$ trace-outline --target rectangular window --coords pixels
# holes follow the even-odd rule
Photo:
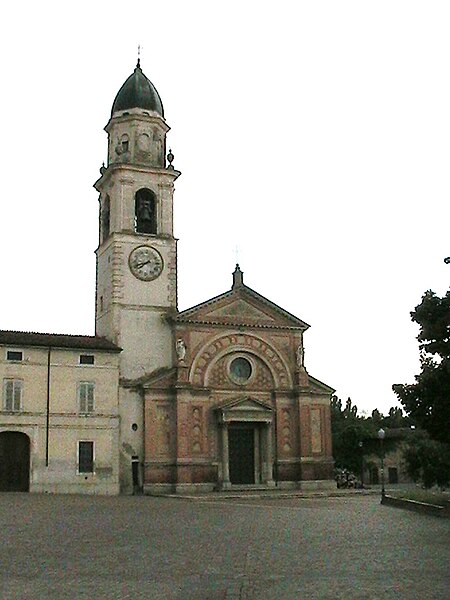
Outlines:
[[[88,365],[93,365],[94,363],[94,355],[81,354],[79,358],[79,364]]]
[[[95,384],[92,382],[80,382],[78,387],[78,391],[79,413],[92,413],[94,410],[94,394]]]
[[[14,379],[4,379],[3,396],[3,409],[6,411],[20,411],[22,404],[22,397],[23,381]]]
[[[90,441],[78,441],[78,473],[94,473],[94,442]]]
[[[23,359],[23,352],[21,351],[11,350],[7,350],[7,354],[6,357],[8,361],[22,361]]]

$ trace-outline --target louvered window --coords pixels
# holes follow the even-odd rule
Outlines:
[[[94,394],[95,384],[92,382],[80,382],[78,387],[79,405],[79,412],[85,414],[94,412]]]
[[[15,379],[4,379],[3,400],[3,409],[6,411],[20,411],[22,406],[22,397],[23,381]]]

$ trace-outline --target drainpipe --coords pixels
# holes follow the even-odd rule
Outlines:
[[[141,460],[140,487],[140,493],[142,494],[144,493],[145,473],[146,451],[146,400],[145,389],[141,389],[142,397],[142,433],[141,431],[142,440],[141,453],[142,451]]]
[[[50,376],[51,354],[51,348],[49,345],[48,349],[47,364],[47,387],[46,410],[46,468],[49,464],[49,430],[50,408]]]

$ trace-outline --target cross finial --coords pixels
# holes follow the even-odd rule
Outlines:
[[[137,64],[137,68],[140,68],[140,58],[142,47],[139,43],[138,48],[138,55]]]

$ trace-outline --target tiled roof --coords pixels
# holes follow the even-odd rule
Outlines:
[[[100,350],[114,352],[121,352],[120,348],[105,338],[97,336],[73,335],[15,331],[0,330],[0,344],[15,346],[31,346],[65,348],[72,348],[90,350]]]

